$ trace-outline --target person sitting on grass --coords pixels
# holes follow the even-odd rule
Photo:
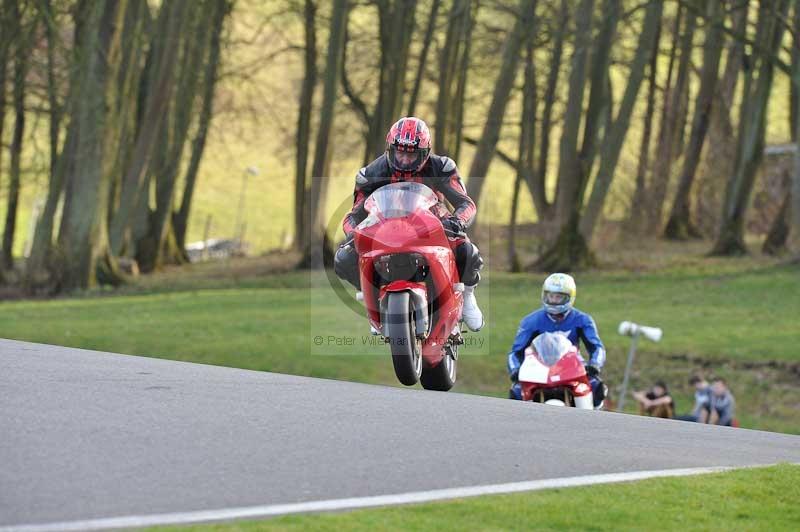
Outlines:
[[[657,381],[648,392],[638,391],[633,392],[633,396],[639,404],[639,411],[640,415],[648,415],[653,417],[668,418],[673,418],[675,408],[674,401],[670,395],[667,385],[662,381]]]
[[[723,378],[717,377],[712,380],[710,402],[710,410],[709,423],[718,425],[729,426],[736,426],[734,415],[735,401],[733,396],[727,386],[726,382]]]
[[[707,423],[709,418],[711,398],[711,388],[707,380],[701,374],[695,374],[690,378],[689,383],[695,390],[695,402],[692,413],[676,417],[676,419],[687,421],[703,423]]]

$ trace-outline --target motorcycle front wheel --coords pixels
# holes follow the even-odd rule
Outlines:
[[[408,292],[392,292],[387,295],[387,309],[386,314],[383,318],[383,329],[385,337],[390,346],[395,373],[399,381],[408,387],[417,383],[422,372],[421,344],[416,337],[415,331],[413,307]]]

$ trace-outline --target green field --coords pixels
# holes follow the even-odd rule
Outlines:
[[[626,483],[493,496],[335,514],[289,516],[266,521],[194,526],[179,529],[201,532],[304,530],[332,531],[347,530],[558,530],[751,530],[796,530],[800,519],[800,466],[781,465],[775,467],[740,470],[716,474],[648,480]],[[177,528],[157,528],[151,530],[173,530]]]
[[[0,337],[84,348],[310,376],[397,385],[385,345],[375,345],[359,308],[354,313],[332,293],[325,278],[303,272],[263,275],[270,257],[199,266],[151,277],[118,292],[100,291],[69,299],[9,302],[0,305]],[[737,416],[743,427],[800,433],[800,353],[797,346],[797,317],[800,313],[800,287],[797,269],[755,259],[719,262],[684,257],[672,259],[655,271],[609,269],[577,275],[579,290],[576,306],[593,314],[609,353],[604,375],[616,400],[630,340],[615,333],[618,322],[627,319],[664,328],[664,338],[660,344],[641,342],[631,379],[632,389],[646,387],[659,378],[668,381],[680,412],[691,410],[692,396],[686,380],[695,369],[726,376],[737,399]],[[542,275],[504,273],[491,271],[479,288],[479,298],[487,317],[487,328],[466,338],[472,345],[462,351],[455,391],[498,396],[507,395],[506,355],[521,317],[537,307]],[[353,345],[336,345],[340,338],[353,338]],[[324,338],[322,346],[314,343],[317,336]],[[626,410],[635,410],[629,397]]]

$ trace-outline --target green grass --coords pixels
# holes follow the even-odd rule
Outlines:
[[[97,292],[73,299],[9,302],[0,305],[0,337],[108,351],[302,375],[397,385],[385,345],[363,345],[371,340],[362,312],[352,313],[332,292],[324,278],[295,273],[257,277],[222,272],[212,275],[202,267],[145,281],[118,293]],[[578,275],[578,306],[594,315],[609,353],[604,374],[615,398],[621,382],[630,339],[616,335],[616,324],[625,319],[663,327],[665,336],[660,344],[641,342],[630,387],[641,388],[662,377],[671,387],[681,413],[691,408],[691,391],[685,381],[693,370],[704,369],[727,377],[738,400],[738,416],[744,427],[800,433],[800,354],[796,345],[796,316],[800,315],[800,295],[797,270],[773,265],[737,267],[732,263],[711,273],[696,267],[672,267],[663,271],[639,274],[611,271]],[[508,385],[505,367],[506,354],[521,317],[537,307],[541,275],[489,273],[479,289],[479,299],[487,315],[487,328],[466,338],[484,343],[462,350],[456,391],[504,397]],[[328,338],[353,338],[353,346],[328,345]],[[315,336],[323,336],[325,345],[314,345]]]
[[[796,530],[800,519],[800,466],[781,465],[775,467],[740,470],[716,474],[648,480],[626,483],[473,498],[460,500],[330,514],[289,516],[266,521],[192,526],[179,529],[200,532],[232,532],[309,530],[326,531],[353,530],[557,530],[756,530]],[[176,528],[158,528],[153,530],[172,530]]]

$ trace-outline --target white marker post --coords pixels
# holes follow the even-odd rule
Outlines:
[[[242,178],[242,183],[237,212],[233,238],[238,241],[241,250],[241,247],[246,223],[245,202],[248,176],[258,176],[260,172],[258,167],[254,166],[248,166],[244,172]]]
[[[620,335],[632,337],[631,346],[629,352],[621,391],[617,409],[618,412],[623,412],[624,405],[630,373],[639,337],[642,336],[647,339],[654,342],[659,342],[662,336],[662,330],[659,328],[640,325],[632,322],[624,321],[619,324],[618,332]]]

